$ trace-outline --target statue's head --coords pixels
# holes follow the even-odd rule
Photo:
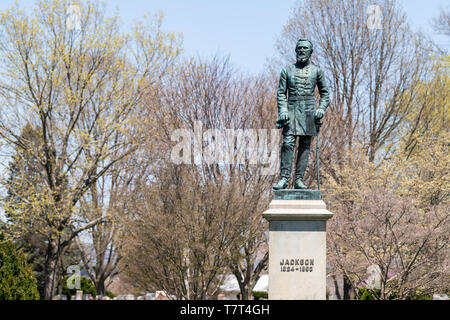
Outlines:
[[[302,38],[298,40],[295,51],[296,51],[296,58],[298,62],[303,63],[307,62],[310,58],[313,52],[313,46],[311,42],[307,39]]]

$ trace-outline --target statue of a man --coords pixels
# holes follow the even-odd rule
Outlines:
[[[279,115],[277,121],[277,127],[282,129],[283,140],[281,152],[281,180],[272,188],[275,190],[286,189],[290,180],[294,149],[297,136],[298,138],[298,152],[295,171],[295,176],[294,189],[307,189],[303,182],[304,175],[307,167],[310,151],[310,146],[312,137],[317,135],[316,121],[323,118],[330,101],[328,89],[323,71],[318,67],[311,64],[310,59],[313,49],[312,43],[306,39],[301,39],[297,42],[296,49],[296,63],[288,66],[282,70],[277,93],[277,102]],[[316,85],[320,95],[319,105],[317,109],[314,93]]]

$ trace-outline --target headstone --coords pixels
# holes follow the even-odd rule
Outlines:
[[[83,300],[83,291],[79,290],[76,291],[75,300]]]
[[[155,301],[156,300],[168,300],[166,293],[163,291],[156,291],[155,295],[156,295]]]
[[[127,295],[126,295],[124,300],[135,300],[135,296],[131,294]]]
[[[147,293],[145,296],[145,300],[155,300],[156,296],[155,293]]]
[[[334,215],[328,210],[319,193],[309,190],[282,190],[274,193],[274,198],[270,204],[268,210],[263,213],[263,217],[269,221],[269,289],[268,296],[270,300],[326,300],[326,221]]]
[[[381,287],[381,270],[379,266],[375,264],[373,264],[367,268],[367,274],[369,275],[367,281],[368,288],[373,289],[380,289]]]
[[[82,300],[93,300],[93,298],[91,294],[83,294],[83,296]]]
[[[435,300],[450,300],[449,296],[445,294],[433,294],[433,295],[432,299]]]

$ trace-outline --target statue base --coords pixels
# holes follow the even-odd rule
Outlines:
[[[263,213],[263,217],[269,221],[269,300],[326,300],[326,221],[334,215],[326,209],[326,204],[322,201],[320,191],[310,190],[276,190],[274,194],[274,198],[270,204],[268,210]]]
[[[305,190],[299,189],[283,189],[279,190],[274,190],[274,195],[273,199],[276,200],[322,200],[322,198],[321,191],[317,190],[303,189]]]

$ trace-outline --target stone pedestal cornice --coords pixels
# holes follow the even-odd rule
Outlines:
[[[289,221],[296,220],[326,220],[330,219],[334,214],[326,209],[326,204],[321,200],[272,200],[269,206],[269,209],[263,213],[263,217],[269,221],[278,220],[285,220]]]

